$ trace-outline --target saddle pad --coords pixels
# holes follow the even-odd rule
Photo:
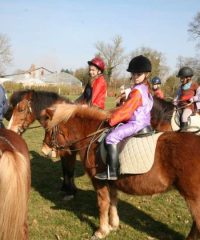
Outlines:
[[[128,140],[125,145],[123,149],[119,154],[120,168],[120,174],[140,174],[148,172],[151,168],[153,164],[156,145],[158,137],[163,133],[158,133],[150,136],[139,138],[134,137],[129,139]]]
[[[186,130],[190,132],[194,132],[198,130],[199,130],[200,126],[200,115],[196,113],[196,114],[189,117],[188,120],[189,128]],[[180,115],[176,110],[175,112],[174,110],[173,115],[171,119],[171,123],[172,129],[174,131],[176,131],[180,129]],[[198,134],[199,136],[199,133]]]

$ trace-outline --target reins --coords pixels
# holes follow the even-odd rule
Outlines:
[[[99,134],[108,129],[108,128],[109,127],[101,128],[104,122],[105,121],[102,121],[95,132],[91,133],[88,135],[82,138],[77,140],[64,145],[62,145],[58,144],[57,137],[57,135],[59,131],[59,126],[57,125],[52,128],[52,133],[51,137],[52,141],[51,140],[52,146],[52,147],[58,150],[63,150],[67,149],[75,144],[85,140],[91,137],[92,137],[91,141],[86,145],[78,149],[70,149],[70,151],[76,151],[81,150],[87,148],[89,149],[92,143],[93,143],[99,138]],[[97,137],[95,136],[98,135]]]
[[[25,130],[35,129],[36,128],[41,128],[43,126],[39,125],[37,126],[29,127]]]
[[[184,105],[180,107],[178,107],[175,105],[174,105],[177,111],[185,108],[193,104],[192,102],[189,103]],[[180,102],[181,102],[181,101],[180,100]]]
[[[106,128],[100,129],[92,133],[81,139],[79,139],[71,143],[71,145],[73,145],[86,139],[90,137],[94,136],[99,133],[103,132],[104,130],[108,129],[107,126]]]

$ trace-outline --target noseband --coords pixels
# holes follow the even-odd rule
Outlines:
[[[26,120],[28,115],[32,114],[31,101],[29,100],[24,99],[27,103],[25,109],[22,111],[21,112],[23,112],[24,115],[23,118],[20,119],[23,121],[20,125],[20,127],[18,127],[18,131],[21,132],[21,130],[25,130],[27,126],[26,121],[24,120]],[[17,106],[18,108],[18,104],[19,104],[18,102]],[[19,112],[21,111],[17,111]]]
[[[103,122],[102,122],[96,131],[90,134],[85,137],[82,138],[75,141],[65,141],[68,143],[63,144],[59,144],[57,137],[59,133],[60,134],[61,134],[65,140],[65,134],[60,130],[59,125],[54,126],[51,130],[50,139],[50,144],[49,146],[57,150],[64,150],[68,148],[73,146],[73,145],[77,143],[85,140],[89,138],[93,137],[90,143],[85,145],[85,146],[81,148],[82,149],[86,148],[94,142],[99,138],[99,134],[101,133],[105,130],[109,128],[107,127],[100,129],[100,126],[101,128]],[[70,151],[75,151],[80,150],[80,149],[75,149],[73,150]],[[97,135],[98,133],[98,136],[95,135]]]
[[[59,133],[60,134],[65,138],[64,135],[60,130],[59,125],[54,126],[51,130],[50,137],[51,141],[50,142],[51,146],[49,147],[52,147],[56,149],[57,150],[63,150],[71,146],[73,144],[59,144],[58,141],[57,137]]]

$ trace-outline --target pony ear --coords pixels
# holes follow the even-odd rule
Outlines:
[[[25,100],[26,99],[29,101],[33,100],[32,99],[33,91],[28,92],[25,96]]]
[[[46,116],[51,120],[52,120],[55,110],[48,108],[46,110]]]

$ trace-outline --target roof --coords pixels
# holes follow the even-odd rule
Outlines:
[[[56,73],[50,74],[45,76],[43,80],[44,80],[45,83],[57,83],[62,84],[77,85],[82,86],[82,82],[79,79],[68,73],[62,72],[58,73]]]
[[[42,67],[38,67],[40,68],[36,68],[33,70],[29,70],[23,71],[19,73],[12,74],[2,75],[0,77],[3,78],[14,76],[22,75],[25,74],[33,72],[41,69],[45,70],[50,73],[52,74],[55,72],[48,70],[49,69]]]
[[[82,82],[79,79],[68,73],[62,72],[56,73],[58,72],[53,72],[43,67],[35,68],[35,69],[31,71],[30,70],[22,72],[17,74],[13,74],[1,76],[1,82],[8,81],[10,81],[18,83],[22,83],[26,85],[30,84],[31,85],[36,85],[54,84],[62,84],[73,85],[81,87],[82,86]],[[42,69],[46,71],[48,73],[46,74],[33,77],[31,73],[36,71]]]

